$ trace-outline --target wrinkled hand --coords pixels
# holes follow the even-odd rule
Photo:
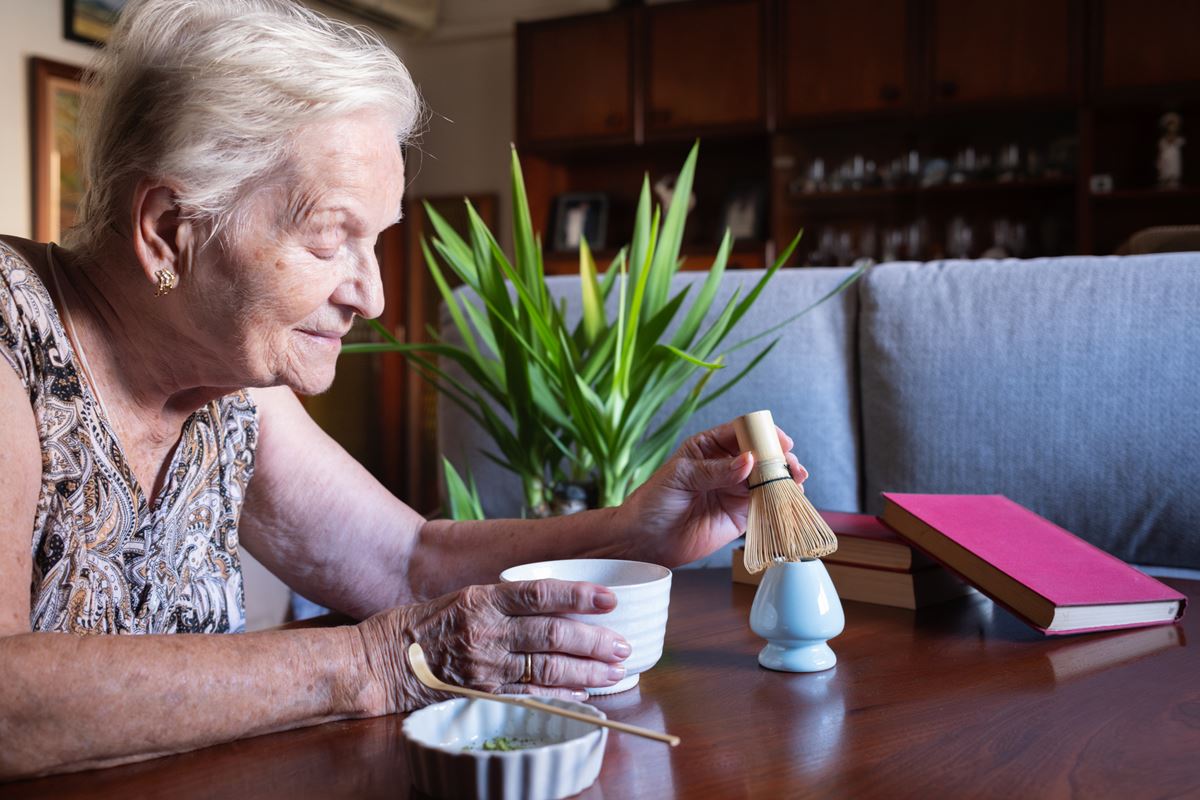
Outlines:
[[[687,563],[710,554],[744,532],[749,508],[749,492],[746,483],[755,462],[751,453],[741,453],[731,422],[690,437],[672,457],[626,500],[619,512],[634,538],[637,558],[670,566]],[[797,482],[802,483],[809,475],[791,451],[793,444],[791,438],[777,428],[790,471]]]
[[[553,579],[467,587],[427,602],[382,612],[357,625],[364,649],[360,657],[366,666],[375,697],[367,705],[377,714],[409,710],[447,697],[420,684],[410,669],[405,651],[412,642],[419,643],[433,672],[445,682],[493,693],[526,693],[579,699],[582,688],[613,685],[626,674],[620,664],[631,652],[623,637],[606,628],[553,615],[563,614],[604,614],[616,606],[616,596],[604,586]],[[521,683],[525,668],[525,653],[532,653],[532,682]]]

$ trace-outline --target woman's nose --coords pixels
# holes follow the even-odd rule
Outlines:
[[[338,287],[332,299],[335,303],[351,307],[358,316],[367,319],[377,318],[382,313],[384,306],[384,297],[379,265],[372,248],[365,248],[354,261],[353,270]]]

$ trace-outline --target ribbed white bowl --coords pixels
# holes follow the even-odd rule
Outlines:
[[[661,657],[668,612],[672,573],[668,568],[643,562],[606,559],[576,559],[533,563],[513,567],[501,573],[501,580],[507,582],[553,578],[571,581],[585,581],[604,585],[614,592],[619,603],[612,612],[593,615],[567,615],[573,619],[610,628],[623,636],[632,648],[632,654],[624,663],[627,677],[613,686],[588,688],[589,695],[612,694],[630,689],[638,683],[641,673],[651,668]]]
[[[602,764],[608,730],[587,723],[508,704],[461,697],[429,706],[410,714],[401,725],[413,784],[424,793],[437,798],[478,798],[482,800],[555,800],[576,795],[596,781]],[[501,737],[551,742],[546,745],[515,751],[487,751],[479,749],[485,740]],[[605,719],[604,713],[586,704],[554,698],[540,698],[545,702]]]

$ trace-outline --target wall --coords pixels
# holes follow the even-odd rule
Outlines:
[[[601,10],[613,6],[612,0],[444,0],[438,31],[418,39],[390,31],[381,31],[408,64],[433,113],[428,130],[413,157],[410,192],[423,195],[492,192],[500,194],[502,227],[507,228],[509,219],[507,149],[513,135],[515,59],[513,29],[515,21]],[[7,114],[0,131],[0,231],[28,237],[32,233],[30,173],[28,58],[35,55],[84,66],[94,53],[91,47],[62,38],[62,0],[0,0],[0,106]],[[315,1],[313,7],[344,19],[349,17]]]
[[[509,146],[515,134],[515,23],[519,21],[605,10],[615,4],[610,0],[443,0],[438,29],[426,38],[395,39],[432,113],[427,132],[410,158],[410,194],[418,196],[493,193],[500,197],[500,243],[510,247],[511,205],[509,198]]]

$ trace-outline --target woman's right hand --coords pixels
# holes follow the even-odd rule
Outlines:
[[[626,675],[621,663],[631,652],[623,637],[608,629],[558,616],[564,614],[603,614],[616,607],[616,597],[608,588],[590,583],[553,580],[542,580],[467,587],[424,603],[405,606],[377,614],[358,625],[369,682],[367,706],[377,714],[407,711],[447,697],[418,682],[407,661],[407,647],[419,642],[434,673],[448,683],[494,693],[520,693],[579,698],[583,688],[613,685]],[[525,653],[531,653],[532,681],[524,684]]]

